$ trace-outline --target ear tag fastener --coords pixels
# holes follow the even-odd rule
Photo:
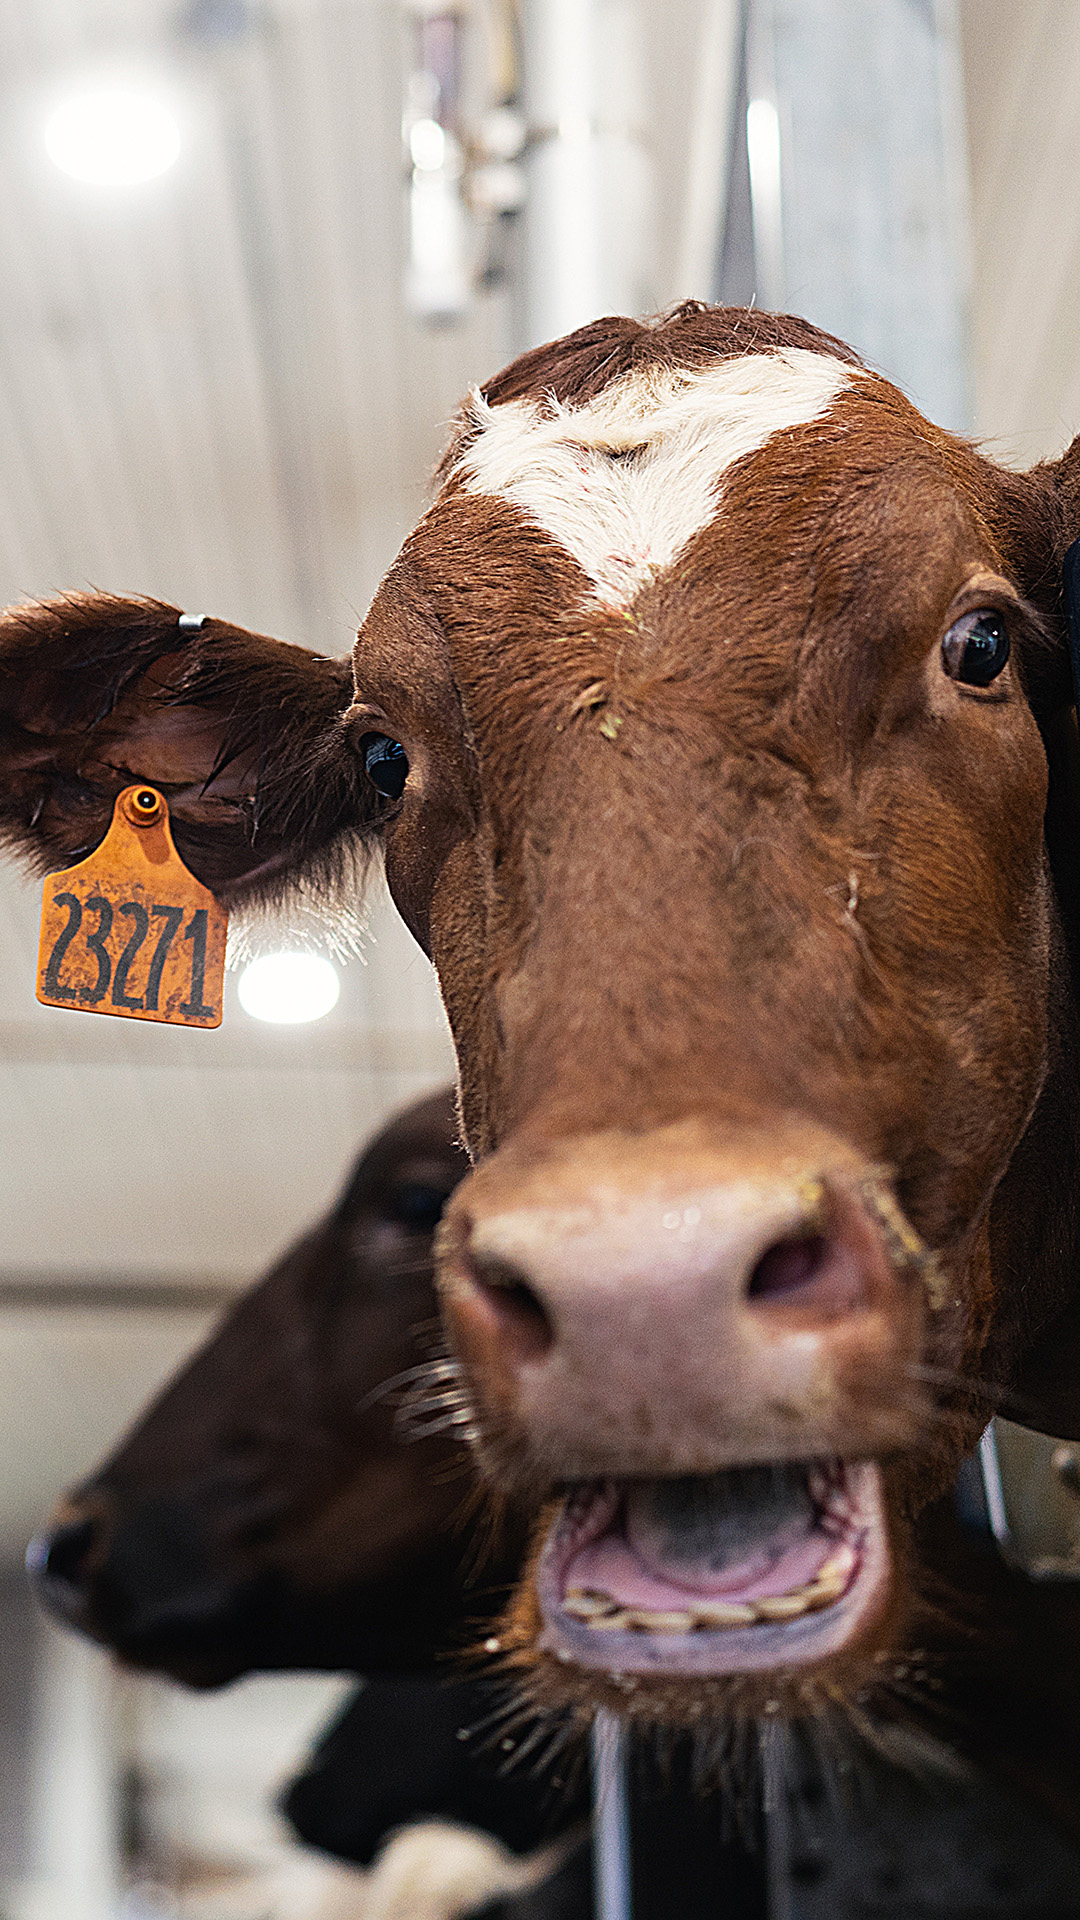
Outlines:
[[[125,788],[116,798],[112,822],[98,849],[74,867],[49,875],[44,884],[36,998],[46,1005],[187,1026],[214,1028],[221,1025],[227,912],[186,867],[173,846],[166,798],[145,782]]]

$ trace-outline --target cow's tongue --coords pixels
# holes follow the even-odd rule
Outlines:
[[[834,1537],[823,1528],[804,1464],[737,1468],[708,1477],[652,1481],[629,1486],[607,1529],[574,1552],[564,1572],[564,1591],[601,1591],[625,1606],[675,1608],[693,1596],[742,1601],[787,1593],[813,1579],[837,1545]]]

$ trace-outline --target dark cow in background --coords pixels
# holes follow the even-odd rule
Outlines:
[[[465,1136],[477,1165],[456,1190],[438,1242],[442,1308],[484,1479],[535,1517],[536,1552],[500,1638],[533,1706],[588,1719],[598,1707],[696,1735],[704,1764],[758,1717],[809,1724],[891,1699],[918,1674],[929,1618],[912,1534],[1003,1395],[1051,1432],[1079,1433],[1078,1324],[1075,732],[1061,593],[1063,555],[1080,530],[1080,448],[1026,475],[1007,472],[929,422],[844,346],[796,319],[687,306],[654,325],[605,320],[513,364],[463,409],[434,502],[379,590],[346,669],[217,622],[182,633],[177,608],[91,596],[12,611],[0,632],[4,832],[45,866],[71,862],[102,838],[116,792],[136,778],[165,788],[181,852],[202,880],[229,899],[272,896],[297,875],[348,885],[355,850],[381,848],[394,901],[437,967],[460,1058]]]
[[[415,1438],[442,1413],[442,1375],[423,1360],[435,1307],[432,1243],[435,1221],[464,1171],[449,1091],[404,1112],[367,1148],[334,1209],[243,1299],[107,1462],[62,1504],[54,1528],[37,1543],[36,1586],[60,1618],[125,1651],[129,1660],[205,1686],[260,1667],[328,1666],[377,1672],[330,1727],[284,1801],[302,1840],[365,1867],[402,1824],[449,1819],[481,1830],[553,1876],[531,1891],[502,1898],[490,1920],[588,1920],[592,1913],[589,1844],[575,1835],[590,1814],[587,1773],[575,1749],[538,1766],[534,1726],[504,1719],[505,1689],[466,1658],[518,1564],[512,1527],[498,1556],[476,1565],[475,1472],[463,1441]],[[902,1911],[949,1858],[964,1860],[964,1882],[941,1888],[937,1911],[952,1915],[997,1886],[1033,1914],[1061,1912],[1060,1889],[1080,1882],[1080,1861],[1037,1824],[1032,1803],[1069,1778],[1060,1756],[1075,1743],[1077,1602],[1069,1589],[1037,1596],[1001,1565],[989,1540],[965,1536],[944,1502],[934,1513],[937,1571],[963,1590],[979,1653],[978,1691],[961,1720],[936,1691],[948,1725],[1010,1784],[1009,1798],[986,1775],[936,1780],[928,1798],[854,1749],[863,1797],[871,1784],[892,1810],[885,1834],[831,1832],[815,1817],[816,1844],[809,1856],[832,1920],[888,1852],[892,1894]],[[636,1912],[711,1917],[718,1897],[732,1920],[764,1913],[763,1852],[723,1825],[712,1797],[697,1802],[677,1757],[669,1753],[659,1782],[648,1786],[639,1756],[633,1773]],[[376,1498],[395,1445],[408,1454],[400,1467],[419,1476],[404,1518]],[[401,1579],[426,1566],[441,1569],[421,1616],[399,1617]],[[938,1690],[943,1648],[940,1634],[921,1655]],[[372,1405],[396,1410],[395,1433],[365,1417]],[[438,1857],[444,1828],[413,1834]],[[922,1750],[918,1763],[933,1778],[934,1753]],[[427,1672],[439,1632],[445,1657]],[[388,1393],[371,1385],[382,1366]]]
[[[521,1528],[484,1542],[475,1523],[475,1479],[464,1442],[438,1414],[440,1349],[431,1240],[443,1207],[469,1165],[457,1139],[452,1097],[446,1092],[410,1108],[379,1133],[357,1163],[337,1203],[235,1307],[106,1463],[67,1497],[31,1553],[38,1590],[58,1616],[111,1646],[130,1664],[152,1668],[195,1686],[216,1686],[243,1672],[289,1666],[321,1670],[423,1672],[461,1632],[470,1591],[478,1619],[498,1606],[520,1562]],[[423,1393],[430,1434],[405,1445],[399,1430],[408,1394]]]
[[[34,1587],[51,1612],[139,1666],[199,1687],[217,1686],[250,1671],[308,1668],[363,1673],[367,1683],[336,1719],[285,1796],[284,1807],[301,1840],[366,1867],[400,1826],[425,1820],[461,1822],[554,1870],[553,1885],[499,1905],[504,1920],[590,1920],[589,1775],[581,1745],[538,1771],[528,1729],[513,1724],[512,1765],[501,1740],[507,1685],[477,1670],[473,1655],[521,1567],[524,1534],[508,1513],[494,1532],[469,1452],[444,1401],[443,1363],[432,1352],[436,1313],[433,1240],[438,1218],[469,1164],[458,1143],[454,1094],[449,1090],[404,1110],[363,1151],[334,1207],[233,1308],[104,1464],[67,1495],[30,1554]],[[759,1912],[763,1863],[732,1835],[719,1846],[729,1907],[745,1895],[750,1915]],[[670,1813],[655,1842],[658,1864],[673,1842]]]
[[[330,1735],[310,1782],[298,1783],[291,1811],[305,1839],[365,1865],[395,1826],[423,1815],[477,1824],[523,1854],[587,1817],[587,1778],[579,1765],[561,1788],[537,1787],[528,1772],[504,1773],[496,1741],[458,1737],[490,1719],[501,1699],[488,1682],[463,1676],[451,1656],[471,1652],[520,1571],[525,1534],[510,1514],[498,1526],[482,1506],[472,1458],[442,1402],[432,1241],[443,1207],[469,1165],[458,1141],[452,1090],[408,1107],[362,1153],[335,1205],[230,1312],[102,1466],[66,1496],[30,1554],[33,1583],[50,1612],[118,1652],[125,1662],[203,1688],[255,1671],[308,1669],[376,1675]]]

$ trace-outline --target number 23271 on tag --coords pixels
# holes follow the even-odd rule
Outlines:
[[[96,851],[76,866],[48,876],[44,884],[36,998],[47,1005],[188,1026],[215,1027],[221,1024],[227,912],[188,870],[173,846],[166,800],[157,790],[141,783],[118,794],[110,829]]]

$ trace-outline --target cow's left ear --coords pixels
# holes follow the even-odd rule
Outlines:
[[[1025,478],[1036,485],[1045,483],[1051,487],[1058,503],[1059,521],[1054,530],[1057,560],[1060,565],[1068,548],[1080,534],[1080,433],[1059,458],[1036,466]]]
[[[1042,617],[1043,632],[1021,656],[1021,673],[1046,749],[1050,778],[1045,839],[1062,935],[1052,956],[1051,1066],[1046,1086],[991,1208],[990,1229],[995,1281],[1010,1305],[1007,1344],[1022,1357],[1008,1367],[1001,1413],[1025,1426],[1066,1439],[1080,1439],[1080,742],[1077,731],[1065,574],[1066,557],[1080,534],[1080,436],[1059,460],[1040,464],[1026,474],[994,469],[994,518],[1013,578]]]
[[[1026,472],[1018,472],[987,462],[982,469],[989,486],[983,503],[1012,577],[1042,618],[1045,642],[1022,647],[1021,661],[1024,681],[1040,724],[1046,715],[1075,706],[1074,680],[1070,660],[1065,586],[1069,551],[1080,539],[1080,434],[1058,459],[1040,463]]]
[[[349,741],[343,717],[353,694],[349,659],[329,658],[152,600],[80,593],[13,608],[0,615],[0,838],[43,870],[68,866],[95,848],[108,828],[117,792],[142,779],[167,794],[178,852],[202,882],[226,898],[271,895],[299,871],[331,869],[343,847],[377,826],[379,799]]]

